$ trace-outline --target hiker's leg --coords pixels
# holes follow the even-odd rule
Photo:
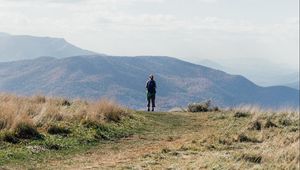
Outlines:
[[[147,102],[148,100],[147,108],[148,106],[148,111],[150,111],[150,98],[151,97],[147,96]]]
[[[154,111],[155,105],[155,96],[156,95],[152,96],[151,100],[152,104],[152,111]]]

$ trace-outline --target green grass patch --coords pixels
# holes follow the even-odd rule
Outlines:
[[[139,133],[142,120],[137,116],[123,118],[119,123],[111,122],[102,124],[96,123],[92,126],[77,122],[70,123],[66,122],[61,122],[60,125],[53,125],[48,128],[45,133],[39,133],[26,126],[22,126],[15,132],[0,131],[0,166],[9,165],[16,166],[20,165],[21,166],[25,165],[28,168],[35,168],[35,165],[40,164],[45,160],[58,159],[61,157],[66,157],[73,155],[73,154],[82,152],[92,148],[106,141],[114,141],[131,135],[135,133]],[[26,164],[29,160],[32,164]],[[37,137],[44,136],[41,138]],[[38,139],[40,140],[33,140]]]

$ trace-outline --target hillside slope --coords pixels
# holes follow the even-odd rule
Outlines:
[[[227,74],[224,72],[182,61],[174,58],[166,57],[121,57],[99,56],[79,56],[60,59],[45,57],[32,60],[13,62],[0,63],[0,91],[5,92],[13,92],[19,94],[31,95],[37,93],[43,93],[49,95],[56,95],[75,98],[79,97],[87,99],[97,99],[101,97],[113,98],[119,102],[132,108],[143,108],[145,105],[145,82],[150,73],[155,74],[158,86],[158,106],[163,109],[168,109],[177,106],[186,106],[188,103],[211,99],[217,104],[223,106],[229,106],[243,104],[256,104],[268,107],[279,107],[288,105],[295,106],[299,106],[299,91],[291,88],[281,86],[264,88],[258,86],[241,76]]]
[[[29,36],[25,35],[12,35],[1,33],[0,36],[0,62],[7,61],[13,61],[18,60],[31,59],[43,56],[54,56],[59,58],[72,56],[77,55],[83,55],[96,54],[90,51],[84,50],[73,45],[69,43],[64,39],[60,38],[42,37]]]

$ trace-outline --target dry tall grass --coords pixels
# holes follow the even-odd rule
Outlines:
[[[289,108],[285,108],[279,109],[275,111],[271,109],[263,109],[257,106],[246,105],[248,106],[241,106],[237,108],[231,109],[237,116],[237,113],[242,114],[240,113],[248,114],[250,118],[249,117],[248,125],[241,129],[239,133],[251,135],[255,135],[258,140],[263,142],[252,148],[245,149],[244,154],[249,155],[254,155],[262,158],[262,163],[267,165],[268,169],[299,169],[300,161],[300,155],[299,151],[300,143],[300,136],[299,132],[300,124],[300,118],[299,109]],[[243,167],[244,163],[239,166]]]
[[[31,97],[23,97],[7,94],[0,94],[0,130],[16,130],[19,124],[26,124],[31,125],[42,128],[54,122],[61,121],[91,121],[99,123],[106,121],[120,121],[122,117],[129,114],[129,110],[124,108],[112,101],[106,100],[102,100],[95,102],[89,102],[78,100],[71,101],[61,98],[48,98],[44,96],[39,95]]]
[[[299,108],[289,107],[282,107],[278,109],[266,108],[261,107],[257,105],[241,105],[233,108],[227,109],[224,110],[231,110],[243,112],[254,114],[258,114],[263,113],[272,114],[276,113],[277,114],[284,113],[289,115],[298,116],[299,118]]]

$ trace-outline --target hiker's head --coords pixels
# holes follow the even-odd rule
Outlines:
[[[154,77],[151,73],[151,75],[149,75],[149,77],[152,81],[154,78]]]

